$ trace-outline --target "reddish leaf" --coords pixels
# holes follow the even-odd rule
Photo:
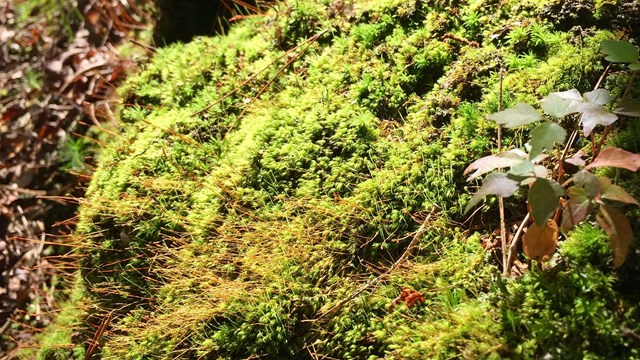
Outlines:
[[[533,260],[545,262],[550,260],[551,256],[555,253],[558,237],[558,227],[555,221],[549,218],[541,227],[534,223],[529,227],[523,238],[523,249],[526,256]]]
[[[582,159],[585,155],[582,151],[578,151],[577,153],[570,157],[565,159],[565,162],[580,167],[585,166],[586,162]]]
[[[617,268],[623,264],[626,258],[633,236],[632,230],[629,222],[625,215],[621,211],[614,207],[602,205],[596,217],[596,221],[609,236],[611,241],[611,246],[614,256],[614,266]]]
[[[593,205],[584,189],[576,186],[572,186],[567,191],[570,198],[566,203],[563,210],[562,217],[561,230],[564,232],[568,232],[579,223],[585,219],[593,209]]]
[[[470,164],[464,171],[464,175],[475,169],[474,173],[470,175],[467,181],[471,180],[486,173],[499,168],[510,167],[520,163],[525,160],[524,156],[521,156],[515,152],[510,151],[508,152],[504,152],[494,155],[490,155],[479,159]]]
[[[640,154],[633,153],[614,147],[609,147],[602,150],[596,159],[589,165],[585,168],[587,169],[595,167],[600,167],[607,166],[627,169],[636,172],[640,166]]]
[[[602,191],[601,198],[611,200],[622,202],[628,204],[640,205],[637,200],[622,188],[622,187],[612,184],[610,179],[606,177],[600,177],[599,180]]]

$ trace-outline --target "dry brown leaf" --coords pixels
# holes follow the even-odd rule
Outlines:
[[[544,262],[549,261],[551,257],[555,252],[558,238],[558,225],[554,220],[550,219],[542,226],[539,226],[534,223],[529,227],[523,238],[523,246],[525,255],[531,259]]]

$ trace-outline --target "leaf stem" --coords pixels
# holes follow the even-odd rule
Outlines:
[[[510,271],[507,266],[508,257],[507,254],[507,240],[505,218],[504,200],[502,196],[498,196],[499,207],[500,225],[500,232],[501,242],[502,256],[503,276],[509,276]],[[499,88],[498,111],[502,111],[503,93],[503,80],[505,69],[501,67],[499,74]],[[497,144],[498,148],[498,152],[501,152],[502,146],[502,128],[500,124],[498,124]]]
[[[573,130],[569,137],[563,150],[562,155],[559,160],[558,158],[559,164],[563,164],[563,163],[567,156],[570,149],[578,134],[580,127],[580,123],[581,117],[578,121],[578,126]],[[594,86],[593,91],[597,90],[606,76],[611,67],[611,63],[610,62],[602,73]],[[563,182],[564,171],[559,171],[557,180],[558,184]],[[559,169],[563,170],[563,166],[559,165]],[[605,128],[605,132],[608,130]]]
[[[528,213],[522,221],[515,234],[510,244],[509,249],[507,262],[508,272],[510,275],[510,271],[515,261],[515,258],[517,254],[517,244],[525,225],[527,224],[530,218],[530,214]]]
[[[606,125],[604,129],[602,136],[596,148],[593,150],[592,159],[595,159],[601,150],[602,147],[610,131],[610,125]],[[637,71],[632,71],[631,76],[621,98],[621,100],[622,100],[626,99],[630,91],[632,85],[634,81]]]

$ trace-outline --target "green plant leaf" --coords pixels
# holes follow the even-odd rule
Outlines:
[[[640,117],[640,101],[636,100],[623,99],[613,111],[615,113],[628,116],[635,117]]]
[[[634,63],[638,61],[639,55],[638,49],[627,41],[616,41],[604,40],[601,45],[601,52],[607,55],[605,58],[607,60],[614,63]]]
[[[543,226],[551,214],[559,205],[559,199],[565,192],[561,185],[554,181],[546,179],[537,178],[529,191],[528,198],[529,204],[531,208],[531,215],[533,216],[535,223],[539,226]]]
[[[469,181],[495,169],[514,166],[526,160],[525,157],[513,151],[509,151],[507,152],[503,152],[495,155],[491,155],[478,159],[468,166],[464,171],[465,175],[471,171],[475,170],[466,180]]]
[[[523,125],[529,124],[538,121],[542,118],[541,114],[534,108],[530,105],[518,101],[514,107],[496,113],[490,114],[487,118],[503,125],[508,128],[514,128]]]
[[[640,205],[636,199],[627,192],[621,187],[617,185],[612,184],[610,179],[606,177],[599,177],[600,186],[602,190],[601,191],[601,198],[604,199],[617,201],[622,202],[628,204]]]
[[[512,166],[507,173],[509,176],[509,178],[518,181],[522,185],[527,185],[534,181],[537,177],[535,165],[530,160],[526,159],[518,164]]]
[[[625,215],[621,211],[614,207],[602,204],[596,217],[596,221],[609,236],[611,242],[611,246],[614,256],[614,266],[617,268],[621,266],[624,262],[628,253],[629,248],[633,238],[632,230],[629,222]]]
[[[600,187],[600,183],[597,177],[593,174],[585,170],[580,170],[575,174],[573,178],[573,182],[579,187],[584,189],[586,196],[591,200],[595,199],[601,193]]]
[[[582,96],[578,90],[574,88],[575,89],[572,89],[560,92],[554,92],[550,94],[552,94],[566,100],[577,101],[583,101],[583,97]]]
[[[582,112],[582,117],[583,131],[585,136],[589,136],[592,131],[596,125],[610,125],[615,122],[618,118],[616,115],[610,112],[606,109],[603,106],[587,102],[584,102],[578,106],[578,111]]]
[[[640,63],[631,63],[633,64],[629,64],[628,67],[630,70],[634,70],[635,71],[640,70]]]
[[[583,95],[584,99],[591,103],[598,105],[605,105],[611,102],[612,98],[609,92],[605,89],[597,89],[593,91],[588,92]]]
[[[589,215],[593,209],[593,204],[590,200],[584,188],[576,186],[571,186],[567,191],[569,199],[565,204],[562,215],[561,230],[566,233],[572,229]]]
[[[534,173],[536,177],[541,178],[547,178],[550,172],[549,169],[548,169],[542,165],[535,165],[534,168]]]
[[[484,180],[481,188],[475,193],[470,201],[467,205],[464,212],[467,213],[472,208],[486,195],[498,195],[504,197],[512,196],[517,190],[519,186],[518,182],[509,178],[506,173],[494,173],[488,175]]]
[[[625,150],[613,147],[609,147],[602,150],[596,159],[584,169],[590,169],[590,168],[607,166],[627,169],[634,172],[640,168],[640,154],[631,153]]]
[[[566,138],[566,131],[558,124],[550,122],[546,122],[539,125],[531,131],[530,146],[531,144],[530,158],[534,158],[545,150],[551,150],[555,144],[563,144]]]
[[[545,114],[549,115],[555,118],[561,118],[577,111],[576,106],[584,100],[576,88],[568,91],[551,93],[542,100],[542,108]]]

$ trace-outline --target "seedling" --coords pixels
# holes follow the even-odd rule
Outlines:
[[[527,223],[529,218],[534,219],[522,241],[526,257],[539,261],[548,261],[555,252],[559,231],[567,233],[581,222],[595,215],[595,220],[610,237],[615,267],[621,266],[625,261],[633,236],[629,221],[615,203],[639,205],[638,201],[621,187],[613,184],[609,178],[592,173],[592,169],[603,167],[623,168],[635,172],[640,168],[640,154],[636,154],[614,147],[601,148],[609,126],[618,120],[618,115],[640,117],[640,102],[623,98],[612,112],[605,107],[614,100],[606,89],[598,89],[582,94],[576,88],[568,91],[551,93],[542,100],[542,113],[529,104],[519,103],[508,109],[491,114],[487,118],[507,128],[516,128],[530,124],[539,123],[532,131],[525,149],[514,149],[478,159],[466,168],[465,174],[472,173],[467,180],[470,181],[488,173],[481,187],[472,197],[465,210],[469,211],[486,195],[510,197],[523,186],[529,190],[527,199],[529,211],[523,223]],[[608,61],[624,63],[632,70],[640,69],[638,50],[632,45],[623,41],[604,41],[601,49]],[[568,121],[574,118],[578,119],[585,137],[591,137],[593,146],[590,160],[584,160],[585,154],[579,151],[571,157],[566,156],[575,140],[576,132],[572,133],[567,143],[567,132],[559,122],[564,119]],[[578,166],[580,170],[564,182],[564,162]],[[603,138],[596,146],[593,133],[600,125],[605,127]],[[550,157],[556,147],[567,144],[560,157]],[[511,262],[505,258],[502,265],[506,275],[510,272]],[[518,233],[512,241],[511,248],[516,244]],[[508,167],[506,172],[490,172]],[[560,228],[557,222],[561,213],[562,219]],[[503,249],[506,249],[506,239],[503,239]]]

